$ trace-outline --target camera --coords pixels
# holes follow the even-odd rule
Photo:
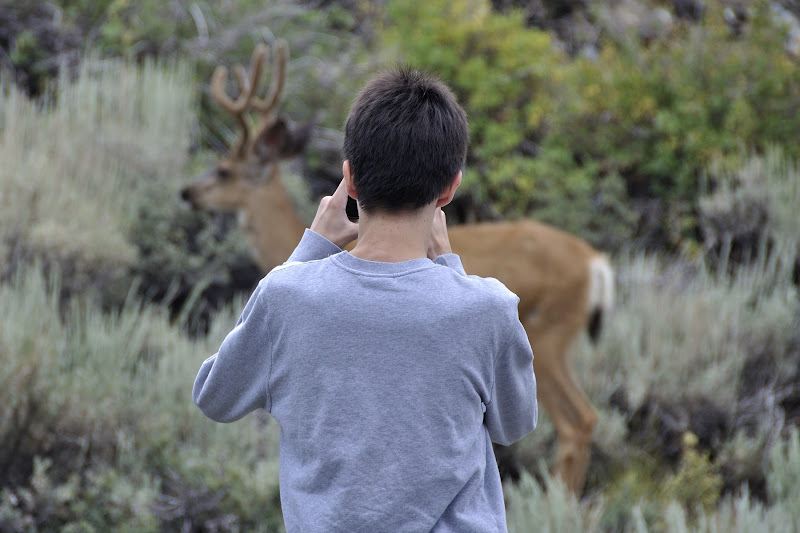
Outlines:
[[[359,218],[359,214],[358,210],[357,201],[348,195],[346,207],[346,212],[348,219],[354,222],[357,222]]]

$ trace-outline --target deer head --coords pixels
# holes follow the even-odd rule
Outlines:
[[[234,69],[240,94],[234,99],[229,96],[226,90],[229,69],[221,65],[215,69],[211,83],[211,92],[217,103],[236,118],[241,130],[239,138],[225,157],[181,190],[181,197],[194,207],[216,210],[242,210],[255,191],[263,192],[268,185],[279,180],[280,162],[295,156],[303,150],[310,135],[311,123],[294,131],[288,121],[274,112],[284,85],[287,56],[287,47],[285,41],[279,41],[274,54],[273,74],[267,94],[263,99],[256,96],[258,86],[268,50],[262,42],[255,46],[248,70],[237,64]],[[249,110],[258,114],[257,127],[251,129],[251,120],[247,117]]]

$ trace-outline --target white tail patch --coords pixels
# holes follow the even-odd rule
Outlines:
[[[613,308],[614,300],[614,273],[605,255],[597,255],[591,259],[589,264],[590,274],[590,282],[589,295],[587,304],[589,310],[594,310],[601,309],[604,313],[609,311]]]

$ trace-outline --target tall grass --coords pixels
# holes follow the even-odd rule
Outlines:
[[[10,284],[0,285],[0,385],[4,405],[0,413],[0,480],[6,488],[0,495],[0,530],[14,530],[13,524],[33,523],[33,530],[54,530],[69,526],[80,529],[83,521],[100,531],[127,525],[154,531],[177,520],[204,527],[223,518],[241,525],[276,524],[277,458],[277,427],[254,415],[233,428],[211,422],[200,413],[191,400],[191,383],[201,361],[215,350],[235,319],[233,308],[218,316],[207,339],[191,341],[169,323],[162,309],[132,304],[113,316],[74,300],[64,313],[57,300],[58,279],[49,281],[37,267],[15,276]],[[106,511],[89,512],[98,505]]]
[[[668,265],[654,257],[634,256],[618,267],[620,306],[609,321],[601,358],[585,353],[581,359],[591,367],[582,373],[592,396],[602,400],[619,387],[625,390],[628,402],[636,409],[648,396],[675,400],[704,398],[723,408],[735,402],[742,367],[748,356],[758,354],[760,346],[778,344],[777,349],[785,348],[796,333],[798,294],[791,282],[792,263],[778,253],[741,268],[731,277],[706,271],[702,266]],[[592,379],[601,374],[604,380]]]
[[[800,203],[800,170],[796,161],[786,157],[780,146],[770,146],[763,155],[754,154],[745,160],[744,164],[731,168],[718,161],[709,168],[708,181],[714,185],[714,189],[699,200],[701,223],[707,247],[718,245],[729,250],[731,246],[753,244],[740,242],[746,239],[769,242],[784,255],[797,255],[800,250],[800,219],[797,215],[797,207]]]
[[[33,256],[60,263],[64,271],[69,263],[74,272],[106,273],[111,276],[134,258],[135,251],[125,237],[134,213],[131,201],[141,180],[168,179],[179,172],[186,159],[193,109],[192,70],[184,63],[147,62],[139,67],[119,61],[104,61],[88,58],[72,79],[64,72],[42,102],[31,102],[5,77],[0,78],[0,203],[0,258],[6,267],[6,276],[15,268],[20,256]]]
[[[165,308],[141,305],[132,294],[122,311],[104,313],[92,297],[128,267],[136,254],[129,235],[137,226],[144,190],[182,176],[187,157],[193,110],[192,68],[182,63],[148,62],[141,65],[88,58],[72,79],[64,74],[42,102],[31,102],[3,78],[0,105],[0,368],[0,531],[154,531],[187,528],[263,530],[280,526],[277,508],[277,435],[275,426],[256,416],[232,429],[206,420],[191,403],[191,382],[201,361],[214,351],[236,319],[232,309],[217,315],[205,340],[190,340],[169,322]],[[75,298],[59,298],[68,289]]]
[[[665,496],[656,494],[639,494],[636,499],[629,501],[631,519],[621,527],[604,527],[604,521],[615,512],[604,494],[580,501],[559,481],[543,473],[544,486],[526,474],[517,486],[506,486],[506,494],[509,531],[515,533],[593,533],[602,531],[683,533],[691,531],[701,533],[759,533],[763,532],[786,533],[797,531],[800,526],[800,512],[797,504],[800,487],[800,433],[794,428],[788,440],[775,444],[769,451],[768,479],[772,498],[770,505],[752,499],[746,487],[736,494],[728,495],[710,512],[696,510],[671,500],[654,504],[653,499]]]

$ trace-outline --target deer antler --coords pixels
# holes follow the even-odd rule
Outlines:
[[[234,68],[234,73],[237,79],[240,93],[238,97],[234,100],[227,94],[225,86],[228,76],[228,70],[225,66],[221,65],[216,68],[213,74],[211,85],[212,94],[219,105],[228,112],[234,115],[242,128],[242,135],[236,147],[235,152],[246,146],[250,133],[250,128],[247,120],[244,115],[250,105],[261,74],[266,48],[263,43],[258,43],[255,48],[251,57],[249,75],[243,66],[237,64]]]
[[[254,109],[265,115],[270,113],[276,104],[283,89],[285,78],[285,73],[288,53],[286,41],[279,40],[277,44],[277,49],[276,58],[274,61],[274,72],[270,84],[269,91],[263,100],[256,97],[252,99],[251,104]]]

